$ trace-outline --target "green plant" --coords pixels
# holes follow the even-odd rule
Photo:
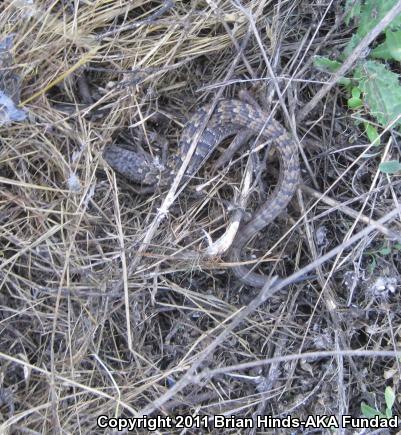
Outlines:
[[[381,418],[392,418],[392,408],[394,404],[395,400],[395,395],[393,389],[387,385],[384,395],[386,404],[386,409],[383,413],[376,409],[370,406],[363,402],[361,404],[361,411],[364,417],[371,418],[378,416]]]
[[[393,174],[397,173],[401,171],[401,163],[397,160],[390,160],[380,164],[379,167],[380,171],[387,174]]]
[[[384,244],[381,248],[374,250],[366,252],[370,259],[369,269],[369,273],[373,273],[375,270],[378,262],[378,258],[381,257],[385,257],[399,253],[401,250],[401,245],[398,241],[393,244],[392,245],[391,243],[392,242]]]
[[[388,65],[384,65],[383,61],[401,61],[401,16],[400,14],[389,24],[384,33],[384,41],[371,50],[367,58],[360,61],[348,77],[343,77],[339,83],[344,86],[348,95],[347,104],[350,109],[355,110],[365,109],[377,122],[373,124],[366,119],[363,123],[365,132],[372,144],[380,146],[380,136],[377,129],[377,125],[383,127],[401,127],[401,88],[398,74],[390,70]],[[356,46],[377,24],[395,4],[397,0],[347,0],[345,8],[348,13],[346,17],[347,25],[352,21],[357,23],[356,31],[346,46],[338,60],[332,60],[322,56],[316,56],[314,60],[315,67],[325,72],[335,72]],[[380,168],[383,172],[389,173],[400,172],[401,166],[397,161],[398,165],[392,163],[389,168],[385,165]]]

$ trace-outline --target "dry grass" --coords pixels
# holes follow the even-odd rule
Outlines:
[[[259,414],[301,417],[322,414],[359,416],[361,400],[383,409],[384,386],[393,386],[397,395],[400,373],[398,361],[389,351],[397,351],[400,340],[399,247],[394,239],[399,232],[398,201],[400,182],[378,172],[379,161],[397,153],[398,134],[384,132],[385,148],[370,148],[347,109],[339,87],[335,87],[302,123],[293,123],[300,109],[329,78],[311,67],[313,54],[335,55],[353,33],[343,22],[339,3],[301,0],[248,2],[240,9],[235,1],[176,1],[161,8],[161,2],[137,1],[27,2],[18,0],[2,2],[0,20],[2,37],[15,32],[13,69],[21,76],[21,102],[30,115],[28,121],[0,127],[0,433],[96,433],[98,415],[129,417],[140,415],[231,415],[254,418]],[[177,253],[206,247],[205,231],[215,239],[223,232],[230,217],[229,205],[240,184],[246,158],[240,158],[230,171],[220,173],[199,195],[193,188],[210,177],[210,164],[177,199],[145,247],[142,243],[153,223],[164,194],[138,195],[128,181],[114,175],[102,158],[102,151],[110,142],[135,143],[156,156],[161,152],[151,139],[154,131],[168,138],[172,154],[186,118],[195,107],[212,99],[220,88],[224,96],[237,96],[239,89],[248,89],[292,131],[301,146],[304,185],[287,212],[250,244],[248,255],[260,270],[290,277],[293,272],[312,264],[316,275],[312,280],[286,286],[265,302],[260,291],[242,286],[230,272],[230,265],[222,259],[197,261],[174,258]],[[262,182],[251,199],[254,207],[268,193]],[[244,51],[239,46],[248,38]],[[401,409],[396,400],[395,413]]]

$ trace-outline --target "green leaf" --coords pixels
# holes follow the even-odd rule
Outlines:
[[[386,33],[386,41],[374,49],[370,53],[371,57],[378,58],[386,60],[390,60],[392,59],[397,61],[401,61],[401,31],[394,31],[388,30]]]
[[[346,59],[351,53],[353,49],[357,46],[360,41],[361,41],[362,37],[360,37],[356,32],[350,39],[344,50],[343,54],[341,57],[342,59]]]
[[[387,45],[392,58],[397,61],[401,61],[401,31],[387,31],[386,34],[386,43]]]
[[[364,122],[365,130],[365,132],[371,144],[375,145],[373,146],[378,146],[381,144],[380,141],[380,137],[376,127],[371,124],[367,122]]]
[[[357,33],[362,38],[373,29],[397,2],[397,0],[366,0],[361,8],[360,15],[360,21]],[[389,24],[388,29],[396,29],[401,26],[401,15],[399,15]]]
[[[390,160],[385,162],[384,162],[379,165],[379,170],[384,173],[387,174],[393,174],[397,173],[401,171],[401,163],[397,160]]]
[[[380,416],[382,415],[379,411],[363,402],[361,404],[361,411],[364,416],[368,418],[372,418],[376,416]]]
[[[315,55],[313,59],[314,68],[315,67],[321,71],[325,72],[329,72],[332,73],[336,71],[340,68],[342,64],[338,61],[332,60],[326,57]]]
[[[383,248],[378,251],[380,255],[385,256],[390,254],[391,253],[391,249],[387,247],[385,247]]]
[[[348,27],[350,21],[355,17],[359,17],[361,10],[361,0],[347,0],[345,7],[345,11],[349,11],[348,12],[345,18],[345,22]]]
[[[394,244],[394,249],[395,249],[399,251],[401,251],[401,243],[398,242]]]
[[[361,90],[357,87],[353,87],[351,93],[352,97],[355,98],[360,98],[361,92]]]
[[[386,42],[385,42],[374,48],[376,49],[371,50],[370,55],[372,58],[376,58],[385,60],[389,60],[392,59],[392,56],[388,46]]]
[[[348,99],[347,103],[349,108],[354,109],[362,107],[362,101],[360,97],[361,92],[359,88],[357,87],[353,87],[351,91],[351,93],[352,97]]]
[[[347,104],[350,109],[357,109],[363,106],[363,103],[361,99],[359,98],[350,98],[347,100]]]
[[[392,7],[396,4],[397,0],[365,0],[355,12],[359,12],[359,25],[357,31],[350,40],[344,51],[344,56],[347,57],[360,41],[365,36],[373,29]],[[393,30],[399,30],[401,26],[401,15],[399,15],[389,24],[388,29]]]
[[[394,127],[401,124],[401,87],[399,83],[399,76],[386,68],[383,64],[375,61],[365,61],[356,68],[354,72],[354,79],[359,82],[358,86],[361,90],[363,94],[364,105],[368,107],[370,114],[376,118],[380,125],[385,127],[392,122]],[[393,123],[399,116],[400,119]]]
[[[346,77],[341,77],[338,81],[339,84],[345,86],[346,88],[350,88],[352,84],[352,83],[351,79],[350,79]]]
[[[374,273],[375,269],[376,269],[377,263],[376,258],[373,256],[371,256],[371,260],[372,260],[370,264],[368,265],[369,273]]]
[[[332,73],[336,71],[341,67],[342,63],[338,61],[332,60],[326,57],[318,55],[314,56],[313,61],[314,67],[323,72]],[[342,77],[337,81],[342,85],[346,86],[350,86],[351,82],[350,78]]]
[[[385,400],[387,408],[387,409],[391,410],[394,404],[395,400],[395,395],[393,390],[391,387],[387,386],[385,390]],[[391,415],[390,416],[391,418]]]

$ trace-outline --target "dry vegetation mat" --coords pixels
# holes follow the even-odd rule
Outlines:
[[[118,421],[125,433],[186,433],[239,433],[235,426],[247,424],[247,433],[274,432],[271,425],[289,423],[293,434],[316,431],[308,418],[325,415],[334,417],[319,422],[322,433],[344,416],[389,418],[401,413],[400,393],[401,319],[400,289],[401,223],[399,163],[401,112],[400,68],[401,50],[401,1],[239,0],[188,0],[52,1],[4,0],[0,7],[0,434],[112,433]],[[271,115],[286,128],[299,149],[301,179],[297,191],[285,211],[248,243],[240,261],[268,278],[263,289],[244,285],[234,274],[226,253],[233,238],[281,179],[278,155],[261,138],[247,137],[249,145],[232,154],[223,168],[215,169],[230,141],[223,141],[194,176],[181,185],[178,179],[150,190],[115,173],[104,158],[105,149],[116,144],[162,167],[177,151],[177,144],[187,120],[198,108],[224,99],[241,99]],[[212,255],[208,249],[218,240],[224,241]],[[311,426],[295,428],[300,420],[309,421]]]

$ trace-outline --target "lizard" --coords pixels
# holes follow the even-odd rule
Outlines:
[[[261,137],[277,150],[280,162],[280,170],[277,184],[269,198],[256,210],[248,222],[243,225],[238,232],[229,251],[229,260],[235,264],[232,269],[233,273],[245,284],[255,287],[262,287],[269,277],[254,272],[241,263],[242,251],[251,238],[273,221],[286,207],[295,193],[300,177],[300,168],[297,145],[286,130],[278,121],[271,119],[266,123],[268,116],[263,110],[248,103],[234,99],[224,99],[218,101],[212,114],[198,141],[196,149],[186,170],[185,176],[189,178],[196,174],[203,163],[224,139],[245,130]],[[113,169],[133,182],[153,188],[167,186],[179,166],[183,161],[190,148],[193,138],[209,111],[209,106],[205,105],[196,110],[185,125],[178,144],[177,154],[170,165],[164,166],[147,154],[142,154],[113,145],[106,148],[103,154],[104,158]]]

